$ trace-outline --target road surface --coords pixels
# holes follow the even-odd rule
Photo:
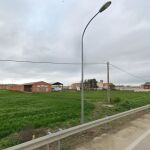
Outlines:
[[[129,122],[128,126],[127,126],[119,131],[115,132],[116,133],[104,134],[99,137],[94,138],[92,141],[77,148],[75,149],[78,150],[150,150],[150,113],[147,113],[139,118]]]
[[[126,150],[150,150],[150,130],[149,130],[146,132],[141,136],[134,141],[131,145],[126,148]]]

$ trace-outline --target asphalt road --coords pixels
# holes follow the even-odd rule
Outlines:
[[[126,149],[129,150],[150,150],[150,130],[144,134],[140,137],[134,142],[133,143],[132,145],[131,143],[131,147]]]
[[[144,115],[143,116],[128,123],[128,125],[124,128],[114,133],[112,133],[104,134],[99,137],[94,138],[91,142],[85,144],[75,149],[78,150],[150,150],[150,113]]]

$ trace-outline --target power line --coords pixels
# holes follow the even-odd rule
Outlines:
[[[73,62],[69,63],[63,62],[64,63],[60,62],[61,63],[56,62],[44,61],[38,61],[24,60],[14,60],[10,59],[6,59],[4,60],[0,60],[2,62],[10,62],[23,63],[27,63],[40,64],[66,64],[64,65],[69,64],[67,65],[72,64],[81,64],[79,63],[71,63]]]
[[[131,76],[140,80],[147,81],[147,79],[145,79],[139,76],[133,74],[115,65],[111,64],[110,63],[111,66],[125,73],[126,73]]]
[[[40,64],[48,64],[63,65],[79,65],[82,63],[74,62],[57,62],[43,61],[38,61],[24,60],[19,60],[5,59],[0,59],[0,62],[12,62],[21,63],[25,63]],[[92,62],[88,62],[90,63],[83,63],[86,65],[93,65],[106,64],[106,63]]]
[[[39,64],[46,64],[61,65],[81,65],[81,63],[77,62],[59,62],[45,61],[39,61],[25,60],[8,59],[0,59],[0,62],[11,62],[20,63],[24,63]],[[140,80],[147,81],[147,80],[139,76],[133,74],[115,65],[111,64],[110,64],[111,66],[125,73],[126,73],[131,76]],[[83,64],[88,65],[96,65],[105,64],[105,65],[108,63],[93,62],[86,62]]]

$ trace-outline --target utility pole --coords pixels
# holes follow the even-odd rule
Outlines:
[[[110,64],[111,63],[107,62],[107,98],[109,104],[110,102]]]

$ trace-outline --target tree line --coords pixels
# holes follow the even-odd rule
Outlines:
[[[92,90],[93,88],[93,90],[98,88],[97,83],[99,82],[95,79],[88,79],[84,81],[84,89],[88,90]],[[111,83],[110,82],[109,87],[110,89],[114,89],[115,85]],[[105,84],[107,84],[106,82]],[[105,86],[105,88],[106,88],[106,87]]]

